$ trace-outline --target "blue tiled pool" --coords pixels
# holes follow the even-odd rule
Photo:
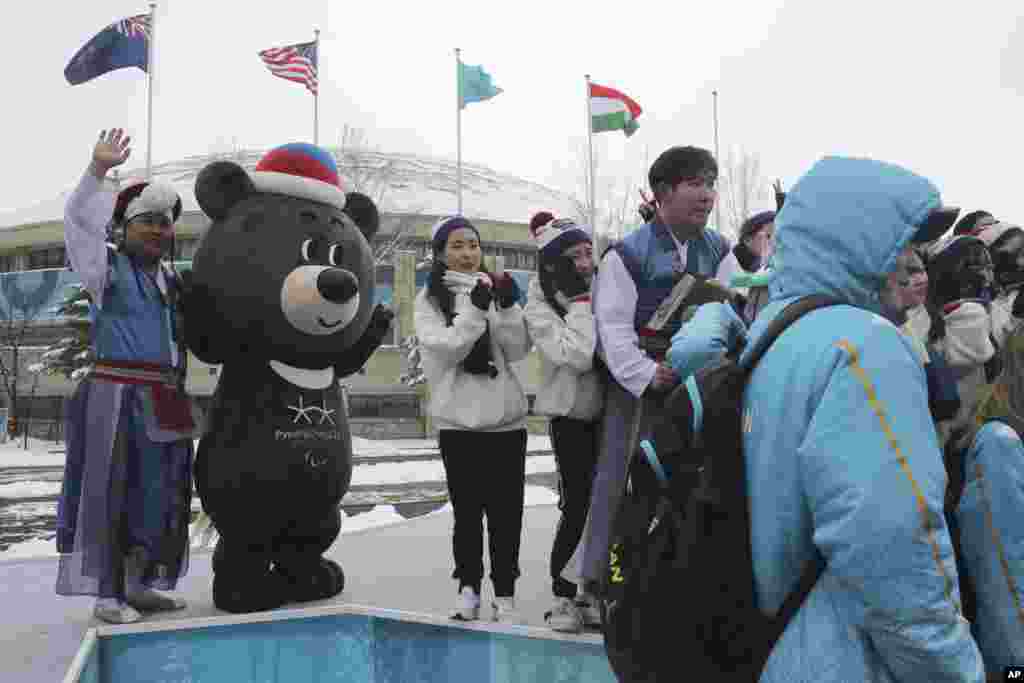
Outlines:
[[[288,617],[273,614],[264,621],[247,621],[242,617],[155,623],[143,626],[102,628],[89,631],[65,683],[186,683],[356,683],[564,683],[615,683],[598,638],[556,638],[547,631],[522,627],[462,627],[430,617],[363,608],[338,613]]]

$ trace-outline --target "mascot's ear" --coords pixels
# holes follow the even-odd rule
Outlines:
[[[254,184],[244,169],[238,164],[228,161],[218,161],[208,164],[198,175],[195,186],[195,195],[198,203],[205,214],[215,220],[223,220],[235,204],[255,192]]]
[[[358,192],[351,192],[346,194],[346,202],[344,211],[356,224],[369,242],[379,229],[380,221],[379,211],[373,201],[367,196]]]

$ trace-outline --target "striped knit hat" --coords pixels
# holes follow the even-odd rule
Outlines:
[[[341,210],[345,209],[346,197],[333,156],[320,147],[306,143],[289,143],[270,150],[263,156],[250,176],[256,189],[261,192],[279,194],[313,201],[333,206]]]
[[[432,229],[432,249],[435,254],[444,251],[448,237],[453,231],[463,228],[471,230],[476,234],[478,241],[480,240],[479,230],[466,218],[460,215],[455,215],[443,218],[436,223]]]
[[[567,249],[582,242],[592,242],[591,236],[585,227],[579,225],[571,219],[555,219],[550,212],[543,211],[534,215],[530,222],[530,231],[539,250],[541,259],[551,259],[561,254]]]

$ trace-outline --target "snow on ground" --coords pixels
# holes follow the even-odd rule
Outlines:
[[[0,484],[0,499],[16,499],[39,498],[53,497],[59,495],[61,488],[61,481],[24,481],[5,484]]]
[[[446,478],[443,463],[439,460],[358,465],[353,468],[351,486],[382,486],[428,482],[445,482]],[[10,500],[53,497],[59,495],[61,488],[61,481],[41,481],[27,480],[0,485],[0,499]],[[526,460],[526,474],[548,473],[556,471],[554,456],[533,456]]]
[[[37,538],[10,546],[6,551],[0,552],[0,561],[6,560],[43,557],[57,557],[55,539],[51,538],[45,540]]]
[[[8,440],[0,444],[0,468],[15,467],[43,467],[62,466],[65,460],[63,443],[30,438],[28,442],[28,450],[23,449],[23,439]],[[50,453],[55,450],[59,450],[59,453]]]
[[[348,515],[343,511],[342,534],[350,533],[399,523],[405,520],[393,505],[377,505],[369,511],[354,515]],[[0,552],[0,561],[7,560],[57,556],[54,538],[35,539],[12,545],[6,551]],[[557,494],[542,486],[527,485],[525,489],[525,507],[556,504],[558,499]],[[427,515],[452,515],[451,503],[447,502],[441,507]],[[216,536],[214,531],[208,538],[209,543],[208,548],[212,548],[216,541]],[[193,547],[197,546],[198,537],[194,537]]]
[[[58,467],[63,465],[65,457],[63,452],[64,444],[29,438],[29,450],[22,449],[22,440],[10,441],[0,444],[0,468],[19,467]],[[360,437],[352,437],[354,455],[362,457],[371,457],[405,455],[439,454],[437,439],[409,439],[373,440]],[[527,452],[551,452],[550,437],[542,435],[530,435],[528,439]],[[49,451],[60,451],[55,454]]]
[[[428,482],[441,482],[446,481],[443,463],[439,460],[434,461],[426,461],[357,465],[353,470],[351,486]],[[554,456],[534,456],[526,459],[526,474],[555,472]]]

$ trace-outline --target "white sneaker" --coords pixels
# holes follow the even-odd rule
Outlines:
[[[513,597],[494,597],[491,603],[491,606],[493,611],[492,620],[496,622],[519,622],[519,616],[516,610],[515,601]]]
[[[94,609],[94,616],[99,619],[108,623],[115,624],[124,624],[133,623],[138,621],[143,617],[140,613],[128,604],[115,598],[101,598],[96,601]]]
[[[480,597],[470,586],[464,586],[457,598],[455,611],[451,619],[463,621],[473,621],[479,619]]]
[[[601,617],[600,608],[596,598],[588,594],[579,594],[575,601],[575,605],[581,617],[583,625],[587,627],[601,627]]]
[[[549,627],[556,632],[578,633],[582,630],[583,620],[577,605],[569,598],[556,597],[551,610],[545,613],[544,618]]]

